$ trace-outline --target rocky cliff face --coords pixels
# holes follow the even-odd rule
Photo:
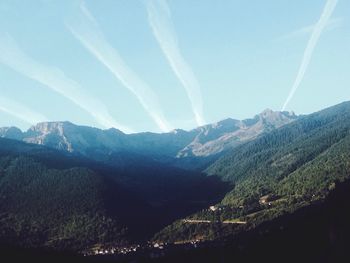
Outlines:
[[[198,133],[193,141],[178,153],[177,157],[194,156],[208,156],[219,153],[223,151],[231,148],[240,143],[253,139],[257,136],[265,132],[267,132],[280,127],[296,119],[297,117],[294,113],[284,112],[276,112],[268,109],[251,119],[242,120],[242,121],[231,119],[227,119],[214,124],[204,126],[197,129]]]
[[[30,143],[39,144],[70,152],[74,152],[86,154],[89,149],[110,150],[120,148],[123,146],[121,140],[121,138],[126,135],[116,129],[102,130],[86,126],[80,126],[67,122],[43,122],[45,123],[40,123],[30,128],[23,136],[23,141]]]

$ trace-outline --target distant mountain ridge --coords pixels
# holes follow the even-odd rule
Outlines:
[[[19,140],[29,143],[38,144],[73,153],[77,153],[97,159],[104,158],[114,153],[126,151],[130,153],[135,153],[149,156],[153,158],[175,158],[179,159],[189,157],[208,157],[218,154],[235,146],[243,142],[253,139],[262,133],[267,132],[291,122],[298,118],[294,113],[273,111],[268,109],[252,118],[244,120],[227,119],[216,123],[207,125],[188,131],[178,129],[168,133],[154,133],[148,132],[132,134],[126,134],[114,128],[103,130],[96,128],[85,126],[79,126],[69,122],[47,122],[39,123],[24,132],[15,127],[8,127],[0,128],[0,137]]]

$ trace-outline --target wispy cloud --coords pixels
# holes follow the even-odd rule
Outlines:
[[[133,132],[130,129],[116,122],[102,103],[84,91],[77,82],[67,77],[60,69],[43,65],[38,62],[23,52],[13,38],[8,34],[3,34],[0,38],[0,62],[10,67],[16,71],[42,84],[46,87],[60,94],[68,99],[90,114],[100,125],[107,128],[112,127],[118,128],[127,132]]]
[[[15,117],[27,123],[31,124],[35,124],[39,122],[48,121],[48,118],[42,114],[34,111],[23,105],[6,97],[0,96],[0,111],[2,111]]]
[[[72,33],[85,47],[88,50],[103,64],[107,67],[120,82],[136,96],[140,103],[162,131],[168,131],[172,129],[171,126],[165,118],[160,107],[157,96],[151,88],[132,71],[124,61],[115,48],[110,45],[100,30],[96,21],[83,2],[81,2],[79,13],[78,13],[66,22],[66,25]]]
[[[282,111],[284,111],[290,101],[293,97],[301,82],[303,78],[309,64],[315,47],[320,37],[322,32],[327,24],[337,4],[337,0],[327,0],[326,4],[320,17],[318,21],[314,27],[311,35],[303,55],[302,61],[296,78],[291,89],[289,94],[284,104],[283,103]]]
[[[276,40],[287,40],[304,36],[311,34],[316,26],[316,24],[311,25],[307,26],[294,31],[286,34],[277,38]],[[327,31],[328,31],[341,27],[342,23],[343,25],[344,19],[341,17],[337,17],[339,18],[330,18],[325,25],[324,29],[322,30]]]
[[[203,115],[203,107],[202,96],[200,86],[191,68],[182,55],[180,50],[175,32],[172,23],[170,10],[165,0],[147,0],[148,19],[154,35],[158,42],[172,69],[179,80],[185,89],[192,106],[196,121],[198,125],[203,125],[205,122]]]

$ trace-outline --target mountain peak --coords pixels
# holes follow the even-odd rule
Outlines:
[[[271,114],[275,112],[276,111],[271,110],[273,109],[267,108],[260,113],[262,114]]]
[[[34,129],[47,127],[48,128],[54,128],[66,126],[76,126],[76,125],[68,121],[51,121],[49,122],[40,122],[30,128],[30,129],[34,128]]]
[[[65,131],[69,128],[76,127],[76,125],[68,121],[59,121],[55,122],[41,122],[33,126],[28,129],[27,134],[31,134],[32,135],[36,134],[41,135],[50,134],[54,133],[55,134],[63,135]]]
[[[268,108],[256,116],[267,120],[286,119],[293,119],[297,118],[297,117],[294,112],[282,111],[275,111]]]
[[[0,137],[11,139],[20,140],[23,138],[23,134],[21,130],[19,128],[15,127],[4,127],[0,128]]]

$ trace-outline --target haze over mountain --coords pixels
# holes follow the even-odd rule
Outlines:
[[[277,112],[267,109],[253,118],[244,120],[227,119],[213,124],[203,126],[189,131],[177,130],[167,133],[146,133],[126,134],[116,129],[101,130],[96,128],[75,125],[69,122],[46,122],[40,123],[23,132],[16,127],[0,128],[0,137],[19,140],[30,143],[48,146],[56,149],[84,155],[85,156],[99,160],[107,160],[111,155],[124,152],[147,156],[156,160],[169,162],[169,159],[178,159],[214,156],[234,147],[239,144],[256,138],[260,134],[265,133],[291,122],[298,118],[294,113],[284,112]]]

